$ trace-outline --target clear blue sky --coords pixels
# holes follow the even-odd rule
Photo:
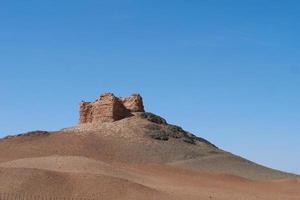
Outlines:
[[[282,0],[193,0],[189,1],[123,0],[87,0],[83,1],[69,0],[29,0],[25,1],[3,0],[0,4],[0,112],[0,136],[40,129],[55,130],[76,124],[78,120],[78,108],[80,100],[93,100],[102,92],[111,91],[120,96],[138,92],[143,95],[146,110],[156,113],[166,118],[169,122],[180,125],[186,129],[208,139],[221,148],[274,168],[300,173],[300,38],[300,1]]]

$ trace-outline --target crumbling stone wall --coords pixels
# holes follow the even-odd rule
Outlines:
[[[121,98],[121,100],[124,106],[131,112],[144,112],[144,109],[142,97],[138,94],[133,94],[130,96]]]
[[[142,98],[139,94],[133,94],[132,96],[121,98],[115,96],[111,93],[104,93],[94,102],[86,102],[82,101],[80,104],[80,123],[107,122],[112,122],[118,120],[131,116],[132,116],[132,112],[144,112],[144,108]]]

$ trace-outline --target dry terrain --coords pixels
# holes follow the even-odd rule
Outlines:
[[[113,122],[103,123],[92,123],[82,124],[55,132],[48,132],[38,131],[0,139],[0,194],[18,194],[30,196],[49,197],[99,199],[126,199],[130,200],[165,199],[204,200],[208,199],[229,200],[300,200],[300,180],[298,176],[267,168],[219,149],[214,145],[185,131],[179,127],[167,124],[164,119],[149,113],[135,113],[134,116]]]

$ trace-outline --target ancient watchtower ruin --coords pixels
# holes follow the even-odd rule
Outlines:
[[[105,122],[111,122],[119,120],[128,117],[132,116],[134,112],[144,112],[144,109],[142,97],[138,94],[134,94],[130,96],[126,97],[117,97],[112,93],[104,93],[94,102],[87,102],[81,101],[80,106],[80,124],[84,123]]]

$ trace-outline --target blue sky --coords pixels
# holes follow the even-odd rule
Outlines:
[[[163,116],[171,123],[177,124],[190,131],[211,141],[222,148],[267,166],[300,174],[300,90],[300,39],[300,5],[299,1],[255,0],[220,0],[182,1],[93,0],[78,1],[70,0],[54,0],[50,1],[32,0],[25,1],[3,0],[0,4],[0,112],[0,136],[39,129],[48,130],[55,130],[76,124],[78,120],[78,108],[80,100],[93,100],[102,92],[110,91],[121,96],[137,92],[143,95],[146,110]]]

